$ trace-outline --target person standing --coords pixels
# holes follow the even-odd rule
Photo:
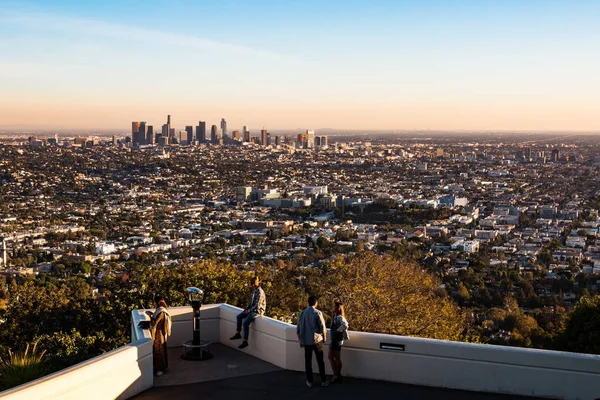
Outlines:
[[[331,338],[328,356],[333,372],[333,376],[331,382],[335,382],[342,383],[341,369],[342,371],[341,351],[344,340],[348,340],[348,336],[347,332],[348,328],[348,323],[345,317],[344,304],[336,300],[332,311],[333,315],[332,322],[330,330]]]
[[[150,322],[150,331],[153,342],[153,365],[156,376],[161,376],[168,367],[168,362],[167,343],[168,337],[171,333],[171,328],[172,322],[171,317],[167,309],[167,305],[163,296],[157,295],[155,298],[155,304],[156,308],[154,312],[148,311],[147,312],[151,319]]]
[[[297,335],[300,342],[300,346],[304,348],[305,358],[306,386],[313,387],[312,354],[314,352],[316,356],[322,387],[330,386],[326,379],[325,368],[323,356],[323,345],[326,340],[326,330],[325,323],[322,312],[317,309],[318,302],[315,296],[308,297],[308,307],[303,310],[299,317],[297,327]]]
[[[250,280],[250,284],[253,289],[251,301],[249,305],[241,313],[237,315],[237,323],[236,334],[229,339],[231,340],[242,339],[241,332],[243,326],[243,342],[237,347],[242,349],[248,346],[249,328],[250,324],[255,320],[258,315],[263,316],[266,310],[266,296],[263,290],[260,286],[260,282],[258,277],[255,277]]]

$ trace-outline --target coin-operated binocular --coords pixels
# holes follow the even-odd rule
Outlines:
[[[192,341],[187,341],[183,343],[184,351],[182,358],[188,360],[196,360],[198,361],[212,358],[212,354],[210,352],[210,341],[201,341],[200,336],[200,311],[204,294],[203,290],[196,287],[189,287],[186,289],[193,311],[193,337]]]
[[[193,309],[193,338],[192,345],[200,345],[200,310],[204,294],[203,290],[196,287],[188,287],[186,290]]]

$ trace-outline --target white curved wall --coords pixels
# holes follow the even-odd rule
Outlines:
[[[343,373],[347,376],[419,385],[467,390],[575,400],[594,400],[600,398],[600,356],[594,355],[465,343],[360,332],[352,332],[342,351]],[[304,357],[296,336],[296,327],[270,318],[263,317],[257,319],[251,327],[248,347],[243,351],[286,369],[304,372]],[[221,343],[234,347],[240,342],[227,340],[235,332],[235,316],[242,310],[225,304],[221,308],[220,321]],[[381,343],[404,345],[404,351],[384,350],[379,347]],[[332,373],[326,358],[327,373]],[[313,359],[313,370],[317,370]]]
[[[147,319],[142,310],[134,310],[132,314],[132,343],[117,349],[42,378],[0,393],[0,399],[12,400],[53,399],[78,400],[99,400],[126,399],[153,386],[152,343],[148,331],[137,328],[137,322]]]
[[[592,355],[463,343],[359,332],[351,332],[351,339],[347,341],[342,352],[345,376],[429,386],[488,392],[504,393],[573,400],[594,400],[600,398],[600,356]],[[137,327],[138,322],[147,318],[143,310],[133,310],[132,315],[132,343],[116,350],[43,378],[1,393],[0,398],[13,400],[46,399],[122,399],[130,397],[153,385],[151,340],[148,331]],[[248,348],[242,351],[285,369],[304,371],[303,350],[299,347],[295,326],[265,317],[259,317],[251,326]],[[203,306],[201,312],[202,339],[236,348],[241,341],[230,341],[229,337],[235,333],[236,315],[242,310],[225,304]],[[169,341],[169,347],[180,347],[182,342],[192,339],[192,312],[190,307],[170,308],[174,326]],[[381,343],[404,346],[404,351],[380,349]],[[331,373],[326,359],[327,373]]]

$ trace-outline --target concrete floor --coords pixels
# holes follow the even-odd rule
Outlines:
[[[322,399],[348,399],[377,400],[381,399],[424,400],[434,399],[447,400],[525,400],[530,398],[497,394],[491,394],[434,388],[368,380],[347,378],[343,384],[333,384],[325,389],[316,384],[313,388],[306,387],[304,373],[282,370],[278,371],[185,385],[156,387],[148,390],[133,398],[139,400],[175,399],[180,400],[194,399],[211,400],[260,400],[275,399],[279,400]],[[317,376],[314,382],[318,382]]]
[[[181,400],[191,399],[214,400],[261,400],[272,399],[283,400],[306,399],[350,399],[373,400],[379,399],[426,400],[430,399],[451,400],[522,400],[534,398],[496,394],[492,394],[435,388],[353,378],[345,378],[344,384],[334,384],[325,388],[320,387],[318,375],[314,377],[315,386],[309,389],[305,384],[305,375],[301,372],[287,371],[261,360],[220,344],[210,346],[215,358],[205,361],[186,361],[181,359],[182,348],[169,349],[169,371],[162,376],[155,378],[155,387],[132,398],[138,400],[176,399]]]
[[[183,347],[175,348],[170,348],[168,353],[169,361],[169,370],[163,375],[159,377],[155,377],[154,382],[155,387],[169,386],[210,381],[277,371],[281,370],[279,367],[226,346],[219,344],[211,344],[211,353],[215,356],[211,359],[203,361],[188,361],[181,358],[183,351]]]

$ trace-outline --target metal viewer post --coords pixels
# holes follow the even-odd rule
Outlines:
[[[192,341],[187,341],[183,343],[184,353],[181,357],[186,360],[193,360],[197,361],[212,358],[212,354],[210,352],[210,342],[206,341],[201,341],[200,334],[201,336],[200,327],[200,311],[204,294],[203,290],[196,287],[189,287],[186,289],[193,311],[193,332]]]

